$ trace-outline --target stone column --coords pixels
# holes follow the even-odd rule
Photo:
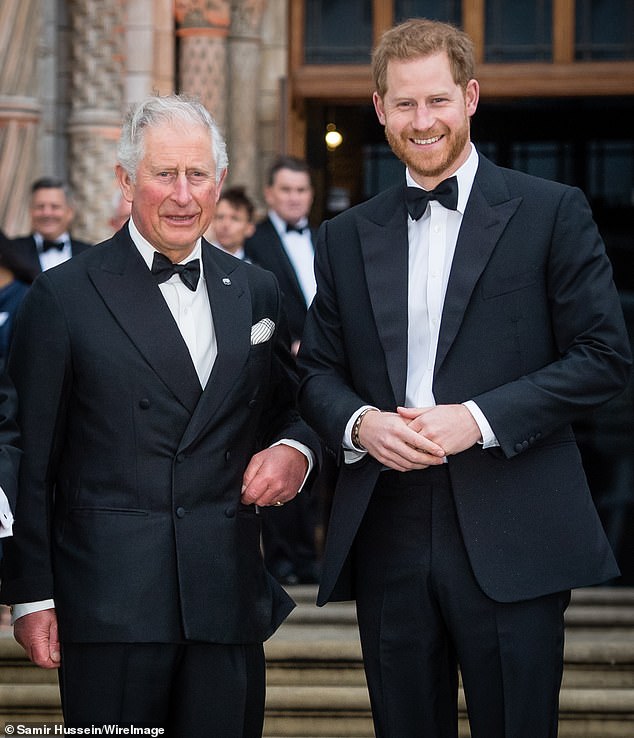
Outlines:
[[[179,44],[179,90],[184,93],[197,96],[213,115],[221,130],[226,131],[227,117],[227,39],[230,21],[230,9],[229,0],[175,0],[176,33]]]
[[[232,0],[231,28],[229,38],[229,100],[228,125],[229,183],[243,185],[249,188],[250,195],[258,199],[260,183],[256,175],[259,163],[257,158],[259,129],[258,124],[261,55],[260,54],[261,38],[260,33],[262,18],[266,5],[266,0]]]
[[[70,178],[76,199],[76,216],[72,232],[79,238],[97,243],[112,234],[108,224],[113,188],[113,170],[116,160],[116,145],[119,137],[123,104],[124,57],[124,0],[73,0],[70,5],[72,33],[71,64],[71,111],[68,125],[70,157]]]
[[[40,109],[37,98],[36,56],[40,25],[39,1],[35,0],[1,0],[0,5],[0,173],[0,227],[10,236],[27,232],[30,226],[28,212],[31,181],[33,177],[37,139],[37,128],[40,117]]]

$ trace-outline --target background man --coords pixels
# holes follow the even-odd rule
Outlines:
[[[49,669],[59,666],[62,703],[66,724],[138,724],[162,726],[173,736],[196,736],[210,731],[224,738],[260,738],[263,717],[264,665],[262,645],[293,607],[291,599],[265,571],[260,553],[259,506],[280,505],[293,498],[305,480],[318,445],[294,409],[295,376],[292,357],[278,336],[281,296],[271,274],[225,255],[200,238],[210,223],[226,172],[225,144],[208,112],[197,102],[172,96],[151,98],[134,107],[124,122],[116,171],[123,194],[132,204],[130,224],[111,239],[37,279],[24,301],[8,365],[18,391],[24,452],[13,539],[7,551],[2,587],[4,602],[16,603],[14,634],[34,662]]]
[[[563,616],[572,588],[613,578],[618,570],[594,510],[570,423],[624,388],[630,364],[630,351],[609,263],[585,198],[579,190],[497,167],[476,152],[470,141],[470,121],[479,100],[470,39],[449,25],[415,19],[386,32],[373,55],[375,109],[392,149],[407,166],[404,182],[322,225],[316,259],[318,291],[308,316],[299,357],[301,371],[300,408],[331,449],[342,459],[325,551],[319,601],[355,598],[377,738],[457,737],[457,662],[461,670],[473,738],[553,738],[557,733],[558,695],[563,665]]]
[[[268,181],[264,194],[268,209],[267,217],[257,225],[254,235],[245,242],[246,255],[254,262],[273,272],[278,279],[284,298],[284,302],[295,353],[302,335],[306,313],[315,293],[313,233],[309,225],[308,219],[314,196],[308,165],[303,160],[290,156],[282,156],[275,160],[269,172]]]
[[[67,260],[88,248],[90,244],[72,238],[69,231],[74,215],[72,195],[68,186],[59,179],[46,177],[36,180],[33,184],[31,190],[30,212],[33,231],[31,235],[16,238],[11,241],[17,257],[28,266],[28,276],[30,282],[40,273]]]
[[[243,187],[236,186],[223,191],[218,201],[212,224],[210,240],[224,251],[240,259],[246,259],[244,246],[245,240],[254,234],[255,229],[254,220],[255,206],[247,195]]]

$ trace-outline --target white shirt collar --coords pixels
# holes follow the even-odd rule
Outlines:
[[[457,209],[462,215],[464,213],[477,171],[479,159],[477,151],[473,143],[470,143],[471,149],[470,153],[467,159],[452,176],[456,175],[458,182],[458,204]],[[407,186],[420,187],[418,183],[414,181],[408,169],[406,169],[406,180]]]
[[[157,251],[139,232],[131,216],[129,224],[130,235],[134,244],[145,262],[148,268],[151,269],[154,257],[154,253]],[[198,238],[192,252],[179,263],[186,263],[196,258],[200,259],[201,279],[203,276],[203,261],[201,257],[202,253],[201,238]]]
[[[38,251],[41,251],[45,239],[44,239],[43,235],[38,232],[34,232],[33,235]],[[53,240],[59,243],[63,242],[65,247],[70,245],[70,234],[67,232],[63,232],[60,236]]]
[[[270,210],[268,213],[268,216],[273,224],[275,228],[280,236],[284,236],[286,233],[286,228],[287,224],[285,220],[274,211]],[[303,217],[296,223],[297,227],[302,228],[307,228],[308,224],[308,217]]]

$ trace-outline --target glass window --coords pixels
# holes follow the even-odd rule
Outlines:
[[[529,3],[524,0],[486,0],[485,53],[486,62],[545,61],[550,61],[552,57],[552,0],[537,0]]]
[[[310,64],[329,64],[342,63],[367,64],[370,60],[372,41],[372,7],[370,2],[341,2],[337,0],[306,0],[305,9],[305,63]]]
[[[576,60],[597,60],[634,59],[634,3],[630,0],[576,0]]]
[[[395,0],[394,5],[394,13],[395,23],[401,22],[410,18],[421,17],[448,22],[458,25],[461,25],[461,0]]]
[[[386,143],[368,144],[364,149],[363,161],[364,167],[364,177],[363,196],[367,199],[402,181],[404,177],[405,168],[403,163],[397,158]]]
[[[573,183],[573,151],[571,145],[563,142],[551,142],[517,142],[512,144],[512,168],[543,178],[564,183]]]
[[[631,208],[634,197],[634,142],[630,140],[621,141],[590,141],[588,148],[588,194],[591,199],[606,203],[613,207],[623,206]]]

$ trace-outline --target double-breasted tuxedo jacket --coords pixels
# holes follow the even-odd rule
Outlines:
[[[28,602],[54,597],[62,636],[66,641],[177,642],[183,638],[218,643],[256,643],[270,636],[294,603],[264,569],[260,554],[260,524],[256,508],[240,504],[242,473],[254,452],[281,438],[294,438],[319,452],[313,433],[301,422],[293,406],[297,382],[292,359],[276,329],[271,339],[251,345],[251,327],[266,317],[280,326],[280,293],[272,274],[229,256],[203,241],[202,258],[219,354],[203,392],[186,346],[154,279],[124,228],[108,241],[41,275],[33,284],[19,317],[9,365],[18,392],[24,453],[16,513],[15,536],[6,557],[2,585],[4,602]]]
[[[434,397],[439,405],[474,400],[486,416],[499,442],[499,449],[475,446],[447,460],[461,531],[474,574],[483,591],[497,602],[517,601],[613,578],[618,571],[592,503],[570,423],[622,390],[629,374],[630,351],[611,269],[585,197],[579,190],[497,167],[482,156],[462,221],[445,298],[433,380]],[[316,252],[317,295],[309,312],[300,354],[300,412],[339,456],[346,422],[365,403],[390,412],[405,401],[407,348],[408,234],[403,183],[321,225]],[[381,469],[368,455],[353,465],[341,464],[326,543],[319,602],[355,597],[350,564],[353,542]]]
[[[35,239],[33,235],[18,237],[11,240],[11,245],[16,261],[20,267],[20,271],[16,276],[26,282],[31,283],[42,271],[39,255]],[[73,257],[91,247],[91,244],[75,239],[71,238],[71,254]]]
[[[245,241],[245,253],[251,261],[273,272],[277,278],[284,297],[284,306],[286,313],[292,342],[301,340],[307,309],[306,301],[293,266],[288,256],[278,233],[269,217],[257,225],[255,234]]]

